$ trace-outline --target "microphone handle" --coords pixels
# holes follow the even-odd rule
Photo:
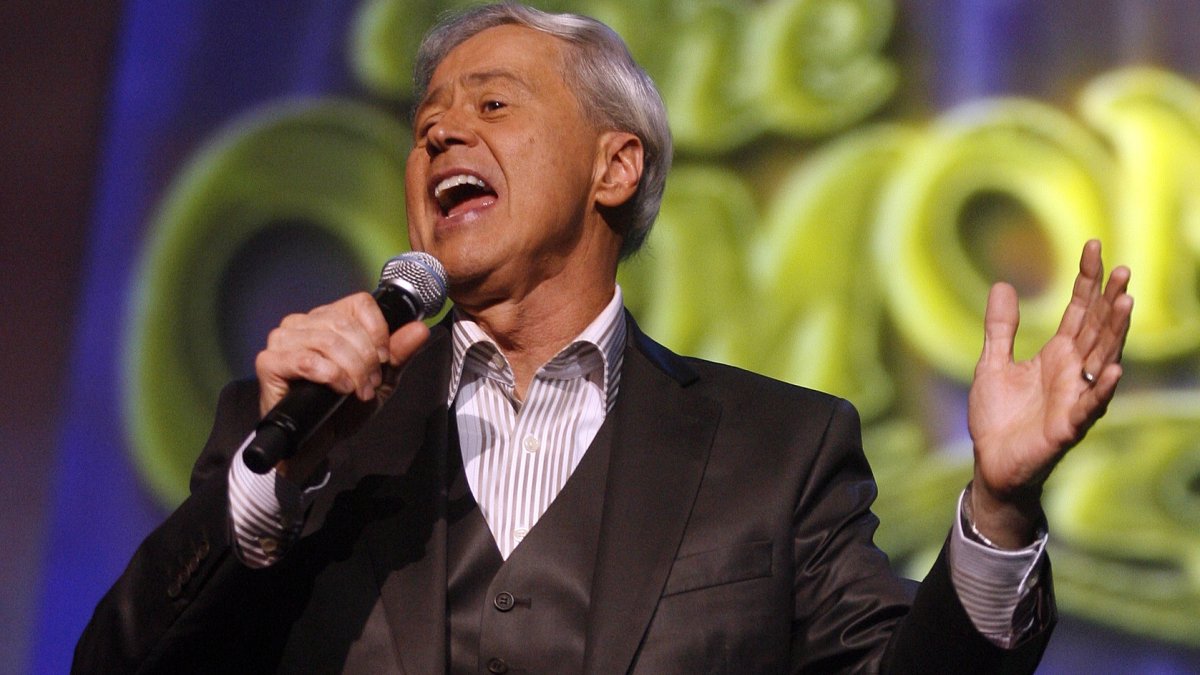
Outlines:
[[[254,473],[265,474],[280,461],[290,458],[304,441],[340,407],[348,395],[340,394],[325,385],[299,379],[291,384],[288,392],[257,424],[254,438],[242,453],[244,462]],[[411,292],[391,284],[383,283],[372,293],[388,323],[389,333],[410,322],[421,318],[422,309],[417,299]]]

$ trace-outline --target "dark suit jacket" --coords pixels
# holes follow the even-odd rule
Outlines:
[[[1014,651],[997,650],[973,629],[953,590],[943,554],[921,587],[893,576],[885,556],[870,542],[877,522],[868,509],[877,491],[861,448],[859,421],[852,407],[842,400],[717,364],[678,357],[646,338],[632,322],[618,401],[609,418],[613,440],[586,631],[586,673],[757,672],[989,672],[1033,670],[1047,640],[1054,613],[1047,580],[1038,593],[1040,628]],[[214,430],[195,468],[191,497],[143,542],[124,574],[100,603],[75,652],[78,672],[403,672],[416,675],[446,670],[446,470],[448,413],[445,398],[450,359],[449,331],[441,325],[402,373],[397,392],[362,429],[332,453],[333,478],[312,508],[302,537],[280,563],[263,570],[246,569],[233,556],[227,522],[226,472],[231,455],[257,421],[257,389],[251,384],[231,385],[223,394]]]

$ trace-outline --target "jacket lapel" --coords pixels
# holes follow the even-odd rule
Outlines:
[[[721,410],[719,404],[689,387],[698,379],[686,362],[649,340],[630,319],[630,341],[626,351],[618,400],[613,411],[615,428],[588,621],[584,673],[615,673],[628,671],[652,618],[684,531],[706,464]]]
[[[379,479],[375,489],[379,502],[393,505],[387,517],[379,520],[364,532],[369,557],[398,661],[408,674],[445,672],[446,580],[446,466],[448,413],[445,400],[450,368],[451,343],[449,331],[436,326],[426,346],[401,373],[397,396],[405,400],[390,400],[357,438],[352,452],[361,452],[378,463],[363,475]]]
[[[648,627],[676,554],[706,465],[721,409],[719,404],[689,387],[698,379],[686,362],[645,337],[630,318],[630,338],[626,350],[618,401],[613,411],[612,448],[588,618],[584,673],[627,672]],[[398,398],[389,401],[346,448],[363,482],[371,481],[372,501],[385,507],[386,515],[372,520],[362,533],[398,662],[409,675],[446,671],[446,466],[449,414],[445,402],[450,366],[450,330],[436,326],[427,345],[402,373]]]

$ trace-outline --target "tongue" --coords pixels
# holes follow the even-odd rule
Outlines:
[[[451,207],[447,212],[447,216],[451,217],[465,213],[472,210],[484,208],[494,203],[496,199],[495,195],[487,193],[483,193],[467,199]]]

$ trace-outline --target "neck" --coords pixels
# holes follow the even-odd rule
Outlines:
[[[537,370],[577,337],[603,310],[612,299],[616,281],[610,276],[589,286],[585,292],[569,293],[558,291],[555,284],[544,284],[520,298],[473,306],[456,303],[456,307],[471,317],[498,346],[508,360],[514,374],[517,398],[523,399]]]

